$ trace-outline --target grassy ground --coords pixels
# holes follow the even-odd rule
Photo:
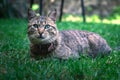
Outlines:
[[[74,60],[60,61],[57,59],[47,59],[35,61],[31,61],[30,59],[29,52],[29,43],[26,32],[27,30],[27,22],[26,20],[8,19],[9,20],[0,19],[0,80],[120,80],[120,51],[113,51],[110,55],[103,58],[99,58],[92,59],[88,57],[84,56],[81,56],[80,60]],[[92,31],[98,33],[107,40],[108,44],[113,48],[120,46],[120,25],[107,24],[97,23],[88,23],[86,24],[78,22],[62,22],[56,24],[58,25],[60,30],[67,29],[75,29]]]

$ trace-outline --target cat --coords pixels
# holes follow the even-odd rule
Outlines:
[[[107,43],[105,39],[104,39],[98,34],[91,32],[84,31],[78,30],[66,30],[60,31],[57,29],[56,20],[57,13],[56,9],[51,10],[51,12],[46,16],[37,16],[35,12],[33,10],[29,9],[28,12],[28,32],[27,32],[30,43],[30,56],[33,58],[40,58],[53,57],[63,59],[75,58],[79,58],[81,54],[84,54],[90,56],[94,58],[98,55],[109,55],[112,50],[108,44]]]

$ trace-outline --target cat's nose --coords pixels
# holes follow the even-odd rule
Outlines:
[[[41,34],[44,32],[44,28],[38,28],[38,33]]]
[[[38,28],[39,38],[45,38],[43,36],[44,28]]]

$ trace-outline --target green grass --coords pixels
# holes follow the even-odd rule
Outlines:
[[[46,59],[35,61],[31,61],[31,59],[29,55],[29,40],[28,40],[26,32],[27,32],[27,22],[26,20],[14,19],[0,19],[0,80],[120,80],[120,51],[113,51],[110,55],[103,58],[98,58],[100,57],[93,59],[85,56],[81,56],[80,60],[76,59],[75,60],[71,60],[61,61],[57,59]],[[114,49],[115,47],[120,46],[120,25],[111,24],[95,23],[88,23],[86,24],[78,22],[62,22],[56,24],[58,25],[60,30],[71,29],[87,30],[90,31],[98,33],[107,40],[108,44]]]

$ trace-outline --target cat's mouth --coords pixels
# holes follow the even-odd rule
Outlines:
[[[45,37],[41,35],[37,36],[38,39],[45,39]]]
[[[41,39],[42,40],[47,38],[48,36],[48,35],[41,33],[40,33],[37,35],[36,36],[37,39]]]
[[[49,40],[50,38],[47,36],[43,35],[39,35],[36,37],[38,41],[43,42],[45,42]]]

